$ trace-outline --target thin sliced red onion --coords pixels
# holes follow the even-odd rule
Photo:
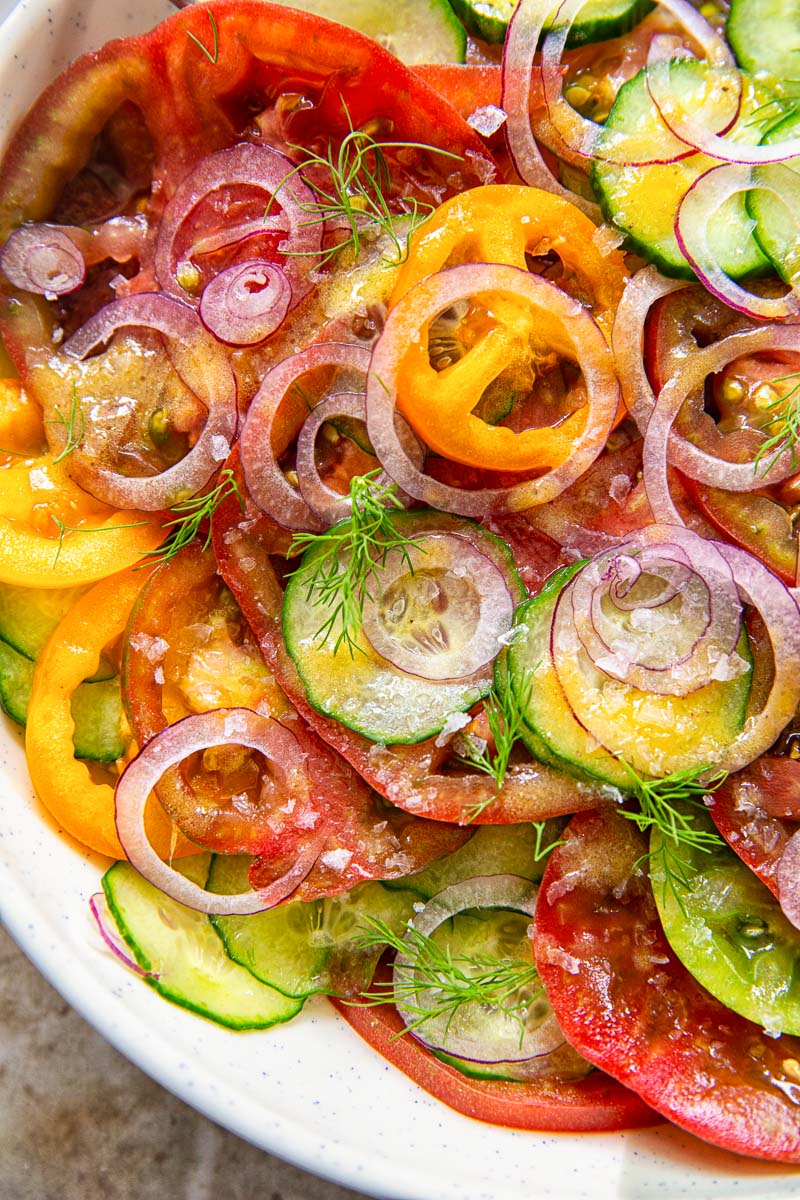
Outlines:
[[[715,259],[709,243],[709,231],[721,205],[733,196],[759,188],[770,191],[785,203],[792,221],[800,208],[800,177],[789,167],[776,165],[756,172],[745,164],[714,167],[696,180],[681,201],[676,218],[675,231],[679,247],[704,286],[728,305],[752,317],[773,320],[794,316],[800,313],[800,294],[793,289],[783,297],[770,299],[757,296],[738,285],[723,271]]]
[[[675,102],[675,94],[663,82],[661,76],[664,72],[648,73],[648,90],[661,118],[672,133],[693,149],[721,162],[742,165],[763,165],[781,163],[800,155],[800,136],[782,142],[750,145],[735,141],[707,128]],[[741,94],[743,75],[732,63],[726,70],[725,64],[714,64],[719,67],[721,80]]]
[[[86,465],[79,455],[74,456],[73,467],[76,476],[93,495],[116,508],[155,511],[169,508],[178,500],[194,495],[206,484],[228,455],[237,426],[236,381],[226,354],[211,336],[204,331],[194,310],[161,293],[147,293],[120,299],[105,306],[78,330],[63,347],[64,355],[83,360],[120,329],[135,327],[156,330],[177,347],[181,378],[209,411],[199,439],[180,462],[152,477],[128,477],[97,464]]]
[[[363,632],[375,651],[401,671],[429,680],[459,680],[472,675],[496,658],[502,641],[512,627],[514,604],[502,571],[486,556],[462,537],[436,532],[414,540],[416,544],[387,554],[382,571],[380,593],[368,595],[363,608]]]
[[[619,387],[610,351],[601,332],[584,307],[547,280],[507,265],[467,264],[442,271],[418,283],[395,305],[374,348],[367,384],[367,428],[371,443],[385,470],[406,492],[434,508],[480,519],[489,513],[516,512],[552,500],[580,476],[597,457],[604,446],[615,417],[619,399]],[[585,429],[565,462],[540,477],[505,488],[488,488],[469,491],[449,486],[423,474],[409,458],[394,424],[398,377],[407,347],[420,339],[421,333],[435,316],[459,300],[472,298],[486,292],[503,292],[522,299],[535,310],[543,311],[549,324],[558,319],[583,374],[588,399]]]
[[[143,969],[136,961],[121,936],[108,904],[107,898],[103,892],[98,892],[90,897],[89,904],[90,910],[102,938],[109,950],[129,969],[141,977],[159,978],[154,972]]]
[[[167,769],[176,765],[193,753],[221,745],[245,746],[263,754],[288,794],[308,790],[309,781],[306,758],[293,734],[278,722],[248,709],[233,708],[210,711],[187,717],[157,733],[128,765],[117,784],[115,799],[117,832],[129,861],[147,880],[173,899],[195,910],[223,915],[244,915],[272,908],[292,894],[309,873],[319,854],[321,840],[310,840],[291,869],[267,888],[233,895],[220,895],[207,891],[162,861],[152,848],[145,829],[144,815],[147,799]]]
[[[545,162],[532,133],[530,117],[530,94],[534,60],[545,23],[554,8],[550,0],[520,0],[507,30],[502,62],[502,109],[507,115],[504,131],[507,144],[515,169],[525,183],[560,196],[574,204],[595,221],[601,221],[600,206],[572,192],[559,182]]]
[[[671,497],[667,469],[668,460],[686,475],[707,485],[731,491],[748,492],[786,479],[797,471],[796,458],[790,445],[778,456],[770,456],[764,469],[755,461],[737,463],[718,458],[683,438],[671,428],[683,404],[691,394],[701,394],[706,378],[721,371],[726,365],[740,357],[777,349],[800,352],[800,327],[792,324],[739,332],[694,352],[683,361],[661,390],[647,426],[643,450],[644,483],[650,506],[657,521],[679,525],[684,523]]]
[[[263,343],[281,326],[290,308],[292,292],[288,278],[281,268],[265,260],[256,259],[229,267],[214,278],[205,288],[200,299],[199,314],[202,323],[217,340],[234,347],[254,346]]]
[[[420,1024],[417,1009],[425,1009],[433,989],[423,987],[414,968],[414,938],[406,935],[410,955],[399,953],[394,963],[393,981],[396,1005],[402,1018],[416,1038],[426,1045],[474,1062],[522,1062],[551,1053],[563,1045],[565,1038],[554,1014],[547,1005],[543,1020],[533,1029],[525,1029],[521,1035],[518,1022],[509,1022],[512,1027],[506,1037],[488,1042],[478,1029],[471,1031],[462,1014],[453,1018],[449,1012],[441,1016],[432,1016]],[[504,909],[534,917],[538,888],[529,881],[517,876],[507,874],[474,877],[447,887],[432,898],[411,922],[411,928],[424,937],[429,937],[446,921],[469,909]]]
[[[273,427],[289,392],[306,373],[318,367],[331,366],[350,369],[365,376],[369,366],[370,352],[364,347],[348,343],[317,343],[285,359],[267,373],[251,404],[240,437],[241,461],[248,490],[255,503],[285,528],[317,531],[326,527],[299,492],[287,480],[276,458],[273,446]]]
[[[0,268],[13,286],[28,292],[54,298],[78,290],[85,280],[86,266],[83,255],[69,234],[59,227],[44,224],[24,226],[14,231],[8,239],[0,255]]]
[[[652,135],[609,130],[582,116],[564,100],[562,59],[573,22],[590,0],[564,0],[543,43],[541,63],[542,84],[551,124],[563,145],[581,160],[600,160],[623,165],[638,165],[673,162],[694,152],[683,139],[676,137],[672,152],[665,153],[662,145],[654,156]],[[734,59],[725,41],[688,0],[659,0],[660,6],[667,9],[696,43],[709,62],[716,66],[733,66]],[[551,0],[539,0],[545,19],[551,10]],[[663,45],[654,40],[653,49],[660,61],[663,57]],[[734,112],[726,123],[727,128],[733,123],[738,112],[738,100]]]
[[[800,611],[789,589],[759,560],[742,549],[717,542],[720,552],[730,564],[742,601],[754,607],[761,616],[771,643],[774,663],[774,674],[771,689],[762,710],[747,719],[742,733],[720,758],[717,765],[731,773],[741,770],[769,749],[800,707]]]
[[[582,648],[596,668],[606,675],[648,693],[683,696],[730,674],[741,629],[741,607],[731,568],[716,544],[686,529],[652,525],[628,536],[623,543],[598,555],[576,574],[561,594],[554,616],[552,641],[559,655],[573,656]],[[641,585],[661,580],[661,586],[648,591]]]
[[[295,164],[268,146],[245,143],[210,154],[182,182],[168,203],[160,225],[155,257],[156,274],[163,288],[184,301],[195,304],[197,299],[181,287],[176,275],[177,259],[175,244],[184,226],[201,203],[214,194],[244,186],[260,189],[265,195],[265,216],[257,222],[251,219],[237,224],[230,222],[214,232],[213,238],[198,238],[196,245],[189,248],[188,255],[207,253],[237,244],[246,238],[277,231],[287,233],[278,250],[287,253],[282,265],[292,285],[293,305],[308,291],[308,271],[315,261],[321,245],[322,227],[310,220],[307,213],[314,210],[314,195],[296,171]]]
[[[655,397],[644,366],[644,333],[647,316],[655,301],[666,295],[689,286],[686,281],[667,279],[652,265],[639,270],[626,284],[615,318],[612,333],[612,347],[618,367],[624,403],[643,435],[655,405]]]
[[[299,490],[310,509],[326,524],[332,524],[348,518],[352,510],[351,496],[341,494],[328,487],[321,479],[316,463],[315,446],[319,430],[326,422],[342,418],[366,422],[365,393],[342,392],[325,398],[310,413],[302,428],[297,440],[296,463]],[[402,416],[397,413],[396,418],[400,436],[407,448],[409,454],[420,468],[424,462],[424,453],[419,442]],[[390,483],[389,477],[383,471],[376,481],[380,486]],[[403,502],[411,499],[399,493],[398,498]]]
[[[775,877],[781,909],[786,917],[796,928],[800,929],[800,829],[789,838],[778,863]]]

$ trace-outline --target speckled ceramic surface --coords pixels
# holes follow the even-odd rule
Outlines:
[[[229,1129],[311,1171],[376,1196],[406,1200],[528,1200],[532,1197],[594,1200],[695,1197],[705,1200],[769,1200],[800,1195],[800,1172],[753,1162],[711,1149],[667,1126],[622,1135],[538,1136],[481,1126],[445,1109],[376,1056],[321,1002],[311,1003],[293,1025],[262,1033],[232,1034],[168,1004],[133,977],[104,950],[90,923],[87,900],[97,887],[105,862],[82,852],[54,829],[30,792],[19,735],[7,723],[0,728],[0,915],[17,941],[54,985],[108,1040],[163,1085]],[[77,54],[109,38],[146,29],[171,10],[156,0],[21,1],[4,23],[0,40],[0,141],[53,74]],[[12,6],[0,0],[0,17]]]

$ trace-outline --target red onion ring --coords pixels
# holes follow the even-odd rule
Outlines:
[[[250,220],[218,229],[213,235],[198,242],[199,253],[207,253],[236,244],[249,237],[276,231],[286,232],[286,238],[279,246],[280,251],[292,251],[281,263],[292,285],[293,304],[297,304],[308,289],[307,274],[321,246],[321,226],[309,220],[308,213],[314,210],[314,195],[296,171],[295,164],[268,146],[245,143],[222,150],[208,156],[183,180],[167,205],[160,224],[155,256],[156,275],[164,290],[193,305],[198,302],[180,286],[176,276],[176,241],[184,224],[203,201],[214,193],[239,186],[258,188],[267,195],[269,205],[277,204],[281,210],[256,221]]]
[[[667,459],[687,476],[707,485],[731,491],[748,492],[786,479],[798,471],[795,456],[790,446],[771,462],[768,470],[761,471],[755,461],[736,463],[720,459],[681,437],[672,427],[681,407],[690,395],[700,391],[707,377],[741,356],[777,349],[800,352],[800,327],[792,324],[739,332],[692,353],[663,387],[648,422],[643,449],[644,481],[649,503],[657,521],[679,525],[684,523],[670,495],[667,471]]]
[[[800,313],[800,295],[794,289],[785,296],[777,299],[762,298],[742,288],[723,272],[715,260],[708,241],[709,227],[721,205],[732,196],[760,188],[771,192],[783,201],[793,219],[800,208],[800,177],[789,167],[776,165],[756,171],[738,162],[734,165],[714,167],[696,180],[684,196],[677,213],[675,231],[680,249],[705,287],[731,307],[753,317],[771,320],[794,316]],[[800,154],[800,138],[796,153]]]
[[[519,511],[552,500],[578,478],[598,456],[612,426],[618,405],[619,389],[608,345],[595,322],[578,302],[542,278],[507,265],[467,264],[442,271],[418,283],[395,305],[374,348],[367,383],[367,431],[378,458],[391,478],[411,495],[435,508],[480,519],[491,513]],[[407,346],[418,339],[427,322],[455,302],[484,292],[507,292],[548,313],[548,320],[559,319],[584,376],[588,399],[586,426],[567,461],[542,476],[507,488],[459,490],[423,474],[408,457],[394,423],[398,375]]]
[[[73,472],[94,496],[117,508],[153,511],[168,509],[178,500],[195,494],[206,484],[228,454],[237,426],[236,381],[226,354],[204,330],[193,310],[164,294],[148,293],[113,301],[93,316],[64,344],[63,353],[77,359],[84,359],[118,330],[137,326],[158,331],[179,347],[182,378],[208,410],[208,417],[198,440],[181,461],[157,475],[149,477],[127,477],[100,465],[84,463],[79,455],[73,456]]]
[[[775,877],[781,909],[786,917],[796,928],[800,929],[800,830],[798,830],[788,840],[777,866]]]
[[[560,141],[579,160],[600,160],[621,165],[643,165],[649,163],[668,163],[690,155],[693,151],[682,138],[676,137],[674,153],[653,155],[650,134],[632,134],[609,130],[595,122],[583,117],[567,103],[563,95],[563,71],[562,59],[573,23],[589,0],[563,0],[542,47],[541,74],[544,94],[550,121]],[[724,40],[687,0],[659,0],[659,4],[674,16],[713,65],[730,66],[734,64],[733,55]],[[551,11],[549,0],[541,0],[543,12]]]
[[[502,59],[502,109],[507,115],[504,132],[510,156],[521,179],[529,185],[555,194],[571,202],[598,223],[601,219],[600,206],[572,192],[558,181],[545,162],[532,133],[530,117],[530,94],[534,60],[545,23],[552,11],[551,0],[520,0],[508,27]]]
[[[76,291],[85,281],[86,265],[83,255],[67,232],[61,227],[43,224],[25,226],[13,231],[0,254],[0,268],[13,286],[28,292],[53,298]]]
[[[229,346],[240,347],[259,345],[268,339],[282,324],[290,308],[292,289],[284,271],[279,267],[265,260],[255,259],[229,267],[214,278],[204,289],[199,304],[199,316],[206,329],[218,340]]]
[[[363,632],[377,654],[405,673],[429,680],[461,680],[474,675],[497,657],[504,637],[512,627],[514,604],[503,572],[491,559],[462,537],[446,533],[432,533],[415,539],[415,544],[404,550],[391,551],[384,560],[379,595],[367,595],[363,610]],[[404,610],[396,615],[391,598],[395,580],[412,577],[416,586],[421,588],[434,579],[426,615],[434,613],[433,598],[441,598],[443,607],[436,626],[441,634],[437,640],[430,624],[420,628],[419,609],[423,602],[417,598],[412,629],[402,623],[407,616],[407,596],[397,597]],[[478,606],[467,644],[452,645],[447,637],[447,627],[467,620],[466,599],[460,603],[447,595],[448,588],[458,588],[460,580],[465,580]]]
[[[651,525],[631,535],[617,547],[600,553],[575,575],[560,596],[553,618],[552,641],[558,656],[573,655],[582,647],[595,667],[608,676],[645,692],[682,697],[720,678],[720,666],[735,653],[741,630],[741,607],[731,568],[717,545],[686,529]],[[663,580],[661,591],[632,600],[633,591],[644,575]],[[658,609],[673,605],[658,629]],[[636,624],[628,614],[650,614]],[[680,614],[675,613],[674,599],[680,598]],[[665,627],[669,640],[666,644],[661,632]]]
[[[349,517],[352,511],[351,497],[334,491],[323,482],[317,469],[315,451],[316,438],[323,423],[343,417],[366,423],[365,394],[345,392],[327,397],[317,404],[304,423],[297,440],[296,463],[299,490],[309,507],[319,519],[327,524],[334,524]],[[397,414],[396,419],[401,437],[411,457],[420,468],[424,460],[424,451],[402,415]],[[377,478],[378,485],[382,486],[391,482],[384,471]],[[401,501],[411,500],[400,493],[398,497]]]
[[[267,888],[233,895],[217,895],[199,886],[161,860],[150,845],[144,825],[144,812],[147,800],[166,770],[195,752],[221,745],[240,745],[258,751],[267,758],[288,792],[308,791],[309,781],[305,756],[293,734],[278,722],[248,709],[234,708],[216,710],[187,717],[157,733],[128,765],[118,781],[115,798],[117,832],[129,861],[151,883],[173,899],[195,910],[223,915],[244,915],[272,908],[292,894],[309,873],[317,858],[322,844],[321,840],[311,841],[291,869]]]
[[[617,363],[624,403],[643,435],[656,402],[644,365],[644,352],[643,348],[645,324],[650,308],[661,297],[689,286],[686,281],[669,279],[661,275],[653,265],[641,269],[627,282],[615,316],[611,340],[613,352]]]
[[[398,952],[393,971],[393,982],[396,1008],[411,1033],[425,1045],[474,1062],[525,1062],[551,1053],[565,1043],[565,1037],[551,1009],[539,1026],[521,1036],[519,1026],[514,1022],[513,1035],[504,1040],[488,1044],[469,1032],[459,1032],[456,1021],[449,1020],[449,1014],[439,1018],[431,1018],[415,1026],[419,1019],[418,1008],[425,1008],[424,988],[420,986],[414,990],[415,972],[412,957]],[[474,877],[447,887],[432,898],[411,922],[411,929],[428,938],[446,921],[471,908],[504,909],[534,917],[539,888],[514,874]],[[413,936],[407,935],[406,940],[413,953]],[[409,1009],[409,998],[413,1007]]]
[[[277,460],[273,443],[273,429],[292,385],[307,372],[317,367],[334,366],[348,368],[366,375],[371,357],[366,347],[348,343],[320,342],[290,356],[269,371],[252,401],[240,437],[241,461],[247,488],[255,504],[285,528],[317,531],[326,527],[299,492],[288,482]],[[292,438],[297,432],[296,427],[291,433]],[[277,453],[282,453],[285,447],[281,446]]]

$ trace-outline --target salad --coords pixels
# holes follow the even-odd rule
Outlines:
[[[798,21],[767,0],[695,7],[684,0],[487,4],[398,5],[393,16],[342,13],[404,54],[410,67],[358,30],[261,0],[214,0],[76,60],[42,95],[14,135],[0,169],[0,331],[9,359],[0,394],[0,701],[24,729],[35,792],[66,834],[114,860],[92,905],[99,939],[164,997],[234,1030],[263,1029],[299,1016],[308,997],[323,994],[372,1046],[445,1103],[478,1119],[528,1130],[612,1130],[668,1119],[722,1148],[780,1162],[800,1162],[800,765],[800,625],[797,550],[800,329],[797,293]]]

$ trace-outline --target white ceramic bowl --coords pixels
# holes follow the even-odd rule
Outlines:
[[[55,829],[32,794],[18,732],[6,721],[0,729],[0,914],[14,938],[63,996],[119,1050],[172,1092],[230,1130],[308,1170],[376,1196],[402,1200],[528,1200],[532,1197],[594,1200],[695,1197],[705,1200],[771,1200],[800,1194],[799,1173],[717,1151],[669,1126],[616,1135],[538,1135],[493,1128],[468,1120],[445,1108],[370,1051],[323,1001],[312,1002],[292,1025],[261,1033],[232,1034],[167,1003],[133,977],[102,948],[90,922],[87,905],[106,864],[76,847]],[[112,37],[146,30],[173,10],[158,0],[22,0],[3,24],[0,42],[0,142],[4,141],[37,93],[70,59]],[[11,9],[10,0],[0,0],[0,17]]]

